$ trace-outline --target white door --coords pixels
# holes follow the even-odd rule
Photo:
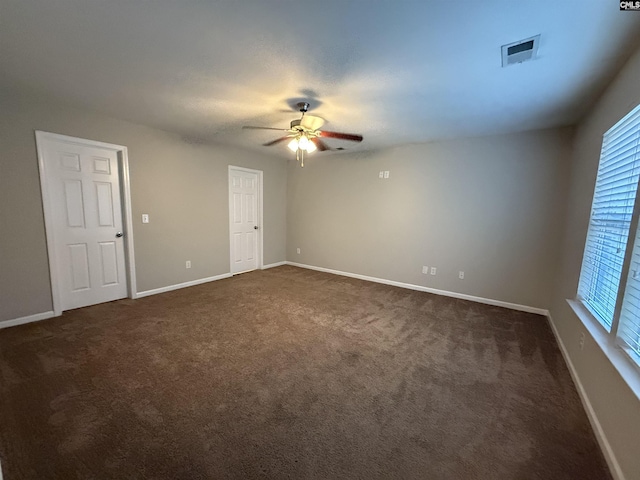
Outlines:
[[[230,167],[229,172],[230,232],[231,262],[231,274],[254,270],[258,267],[259,221],[259,172]]]
[[[125,264],[119,166],[117,152],[110,149],[50,138],[46,138],[39,142],[39,146],[44,175],[50,219],[49,225],[53,231],[56,272],[52,272],[52,281],[56,282],[62,310],[66,310],[114,300],[126,297],[128,292]]]

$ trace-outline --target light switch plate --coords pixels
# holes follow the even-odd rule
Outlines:
[[[149,215],[147,214],[142,214],[142,223],[149,223]]]

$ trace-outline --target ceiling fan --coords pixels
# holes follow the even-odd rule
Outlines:
[[[310,104],[306,102],[298,102],[297,106],[302,114],[302,118],[291,121],[289,129],[253,126],[244,126],[243,129],[255,129],[274,130],[288,132],[285,136],[263,144],[265,146],[271,146],[285,141],[291,139],[287,146],[296,153],[296,158],[304,168],[304,152],[311,153],[317,150],[321,151],[332,150],[321,138],[334,138],[351,141],[360,142],[364,139],[362,135],[319,130],[325,122],[322,118],[310,115],[306,115]]]

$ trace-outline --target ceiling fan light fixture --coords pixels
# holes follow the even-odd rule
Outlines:
[[[311,143],[306,135],[303,135],[299,138],[298,143],[298,147],[299,149],[308,151],[308,147]]]
[[[289,142],[288,147],[291,151],[295,152],[299,150],[304,151],[311,153],[317,150],[316,146],[309,138],[306,134],[302,134]]]
[[[291,151],[296,152],[298,149],[299,143],[297,138],[294,138],[290,143],[289,141],[288,147]]]
[[[357,134],[320,130],[325,122],[323,118],[305,114],[308,110],[309,104],[305,102],[301,102],[297,104],[302,114],[301,118],[290,121],[290,128],[284,129],[270,127],[248,126],[242,126],[246,129],[276,130],[286,132],[284,136],[263,144],[265,146],[271,146],[283,143],[288,141],[287,145],[290,150],[295,153],[297,161],[299,162],[301,167],[304,166],[304,157],[305,153],[312,153],[318,150],[322,152],[330,150],[344,150],[344,148],[330,148],[323,140],[323,138],[331,138],[357,142],[361,142],[363,139],[362,135]]]
[[[311,153],[317,150],[317,148],[315,144],[311,141],[309,141],[307,147],[306,146],[306,151],[309,153]]]

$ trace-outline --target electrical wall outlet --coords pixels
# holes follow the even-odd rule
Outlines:
[[[301,254],[301,249],[299,248],[297,248],[297,254]]]
[[[436,275],[437,270],[436,267],[431,267],[430,272],[431,275]]]
[[[459,271],[459,279],[464,279],[464,271]]]
[[[579,346],[580,350],[583,350],[585,342],[585,334],[584,332],[580,334],[579,341]]]
[[[188,260],[186,262],[186,268],[189,269],[191,268],[191,262],[192,261]]]
[[[422,273],[426,275],[427,274],[429,273],[429,267],[427,266],[423,266],[422,269]]]

